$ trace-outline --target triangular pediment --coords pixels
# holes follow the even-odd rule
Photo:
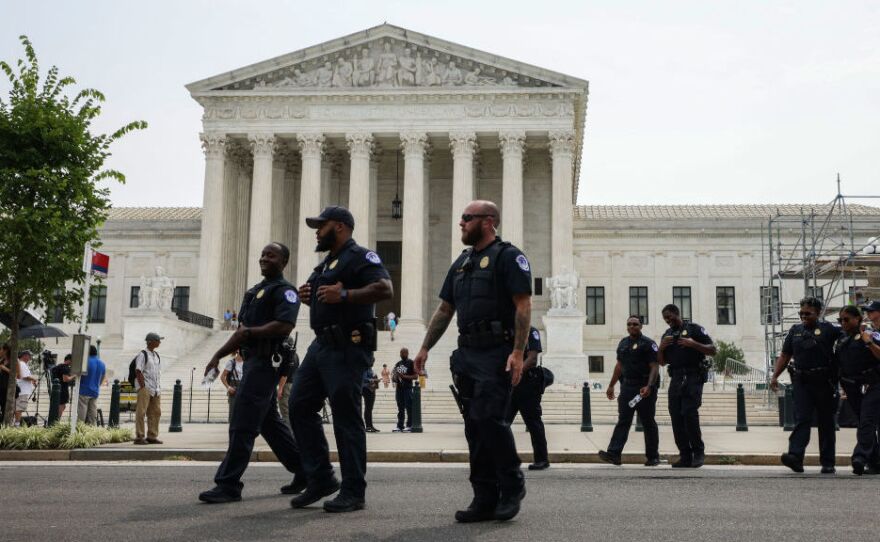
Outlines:
[[[587,89],[586,81],[480,51],[390,25],[384,24],[373,28],[194,83],[186,87],[193,93],[220,91],[238,92],[282,89],[290,91],[332,89],[359,91],[398,89],[511,88],[542,88],[561,87]]]

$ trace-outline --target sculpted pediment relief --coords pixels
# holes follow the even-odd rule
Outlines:
[[[374,89],[478,87],[558,87],[559,85],[520,73],[512,72],[486,63],[394,38],[380,38],[360,44],[319,55],[276,70],[219,87],[214,90],[254,90],[274,88],[283,89]]]

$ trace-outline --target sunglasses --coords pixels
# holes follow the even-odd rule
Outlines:
[[[494,214],[466,214],[461,214],[462,221],[467,223],[471,221],[475,218],[479,218],[494,217]]]

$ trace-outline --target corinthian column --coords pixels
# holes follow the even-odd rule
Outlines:
[[[459,224],[461,214],[468,203],[474,199],[474,155],[477,148],[475,132],[452,132],[450,136],[450,146],[453,158],[453,173],[451,243],[451,256],[453,260],[458,257],[463,249]]]
[[[321,212],[322,158],[324,143],[324,134],[314,133],[304,133],[297,136],[301,154],[301,178],[299,200],[300,201],[298,232],[296,285],[299,286],[305,282],[320,259],[314,249],[316,244],[315,231],[309,228],[305,222],[305,217],[316,216]],[[304,305],[300,311],[300,316],[309,314]]]
[[[249,138],[254,160],[252,185],[251,190],[251,202],[247,270],[247,281],[249,288],[262,280],[259,264],[259,258],[263,248],[271,241],[273,216],[272,212],[273,190],[273,161],[277,143],[274,134],[250,134]]]
[[[371,230],[371,217],[374,213],[371,196],[370,175],[370,160],[374,145],[373,135],[367,133],[346,134],[346,140],[350,155],[350,171],[348,207],[354,218],[356,230],[356,237],[365,246],[374,248],[373,240],[375,232]]]
[[[402,259],[401,280],[401,313],[402,321],[409,325],[424,327],[424,316],[423,293],[426,281],[427,267],[426,239],[427,225],[425,162],[427,135],[422,132],[401,133],[401,145],[404,155],[404,174],[402,248],[402,253],[407,256]]]
[[[219,301],[219,286],[221,279],[223,238],[224,180],[225,150],[227,142],[225,134],[200,134],[206,160],[199,259],[198,288],[195,306],[199,312],[215,319],[220,316]]]
[[[503,239],[524,250],[523,188],[523,157],[525,141],[525,131],[511,131],[500,133],[500,148],[503,158],[502,197],[502,219],[501,224]]]
[[[552,276],[558,276],[565,268],[570,272],[574,270],[573,263],[573,207],[572,183],[575,142],[574,133],[570,131],[554,131],[549,134],[549,145],[552,161],[552,193],[551,258]]]

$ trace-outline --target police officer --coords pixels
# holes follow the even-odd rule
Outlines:
[[[862,306],[862,310],[863,309],[871,325],[875,331],[880,331],[880,301],[875,301],[868,304]]]
[[[517,514],[525,494],[524,480],[511,428],[504,418],[512,387],[518,385],[522,376],[523,357],[529,335],[531,311],[531,278],[529,262],[519,249],[501,240],[495,232],[501,217],[496,205],[488,201],[473,201],[466,206],[459,222],[463,244],[470,246],[450,266],[439,296],[441,301],[429,325],[421,348],[414,361],[417,374],[424,371],[429,351],[441,337],[456,313],[459,333],[458,348],[451,356],[450,365],[464,417],[465,433],[469,448],[470,476],[474,497],[467,509],[456,512],[455,517],[458,522],[509,520]]]
[[[679,450],[679,460],[670,466],[677,468],[699,468],[704,464],[705,454],[699,422],[699,410],[702,400],[703,386],[707,379],[708,372],[704,362],[706,357],[715,355],[716,349],[705,329],[696,323],[682,321],[680,310],[675,304],[668,304],[662,310],[662,317],[669,327],[663,334],[659,348],[658,362],[662,365],[668,365],[671,377],[668,394],[668,404],[675,443]]]
[[[541,401],[545,386],[543,368],[537,365],[538,355],[542,350],[539,330],[531,326],[525,352],[522,378],[519,384],[513,388],[510,404],[507,410],[506,420],[508,424],[512,423],[517,413],[520,413],[529,433],[533,449],[533,463],[528,466],[529,470],[544,470],[550,467],[545,430],[542,417]]]
[[[628,437],[634,413],[638,412],[644,431],[646,458],[645,466],[653,467],[659,465],[659,435],[655,417],[658,385],[659,364],[657,360],[659,348],[653,340],[643,335],[641,319],[637,316],[630,316],[626,323],[628,335],[619,342],[616,352],[617,360],[606,394],[609,400],[613,400],[615,396],[614,389],[619,380],[621,384],[620,393],[618,397],[618,420],[613,432],[607,451],[599,451],[599,457],[604,461],[621,466],[621,454]],[[628,405],[637,396],[641,398],[634,408]]]
[[[781,462],[795,472],[803,472],[803,463],[805,451],[809,442],[813,412],[817,413],[821,470],[822,474],[833,474],[835,470],[835,418],[838,400],[837,389],[837,371],[833,357],[834,346],[840,335],[840,330],[828,322],[818,319],[824,305],[816,297],[807,297],[800,301],[799,317],[802,323],[793,325],[786,337],[780,354],[777,358],[770,386],[773,391],[778,390],[778,376],[788,367],[792,380],[795,416],[795,426],[789,438],[789,451],[781,455]]]
[[[262,249],[259,264],[264,279],[246,292],[239,313],[240,325],[227,341],[214,355],[206,366],[205,375],[217,368],[220,359],[239,349],[244,359],[242,374],[234,402],[229,430],[228,450],[214,478],[217,487],[199,494],[199,500],[209,503],[222,503],[240,500],[243,485],[240,480],[249,462],[256,436],[261,434],[284,467],[295,475],[291,483],[281,488],[282,493],[288,494],[301,492],[305,486],[300,455],[290,429],[283,423],[277,409],[276,396],[282,343],[294,327],[300,304],[296,288],[285,280],[282,273],[289,260],[289,248],[279,243],[271,243]]]
[[[370,366],[376,345],[375,303],[394,296],[390,276],[376,253],[356,244],[351,235],[355,225],[352,214],[344,207],[331,206],[324,209],[318,217],[306,218],[306,224],[317,231],[317,252],[328,252],[327,256],[300,288],[300,297],[310,308],[310,325],[316,335],[294,377],[289,409],[294,432],[303,452],[303,463],[308,482],[308,488],[290,502],[295,509],[307,506],[340,490],[340,484],[334,475],[320,415],[325,399],[329,398],[342,476],[341,490],[336,497],[323,503],[326,512],[346,512],[362,509],[365,503],[366,437],[361,407],[362,401],[361,387],[364,371]]]
[[[841,385],[846,395],[847,400],[858,418],[857,442],[852,455],[852,467],[854,474],[880,474],[880,442],[878,442],[878,425],[880,425],[880,332],[867,330],[862,323],[862,315],[857,306],[849,305],[840,310],[839,317],[843,332],[835,348],[837,363],[839,367]]]

